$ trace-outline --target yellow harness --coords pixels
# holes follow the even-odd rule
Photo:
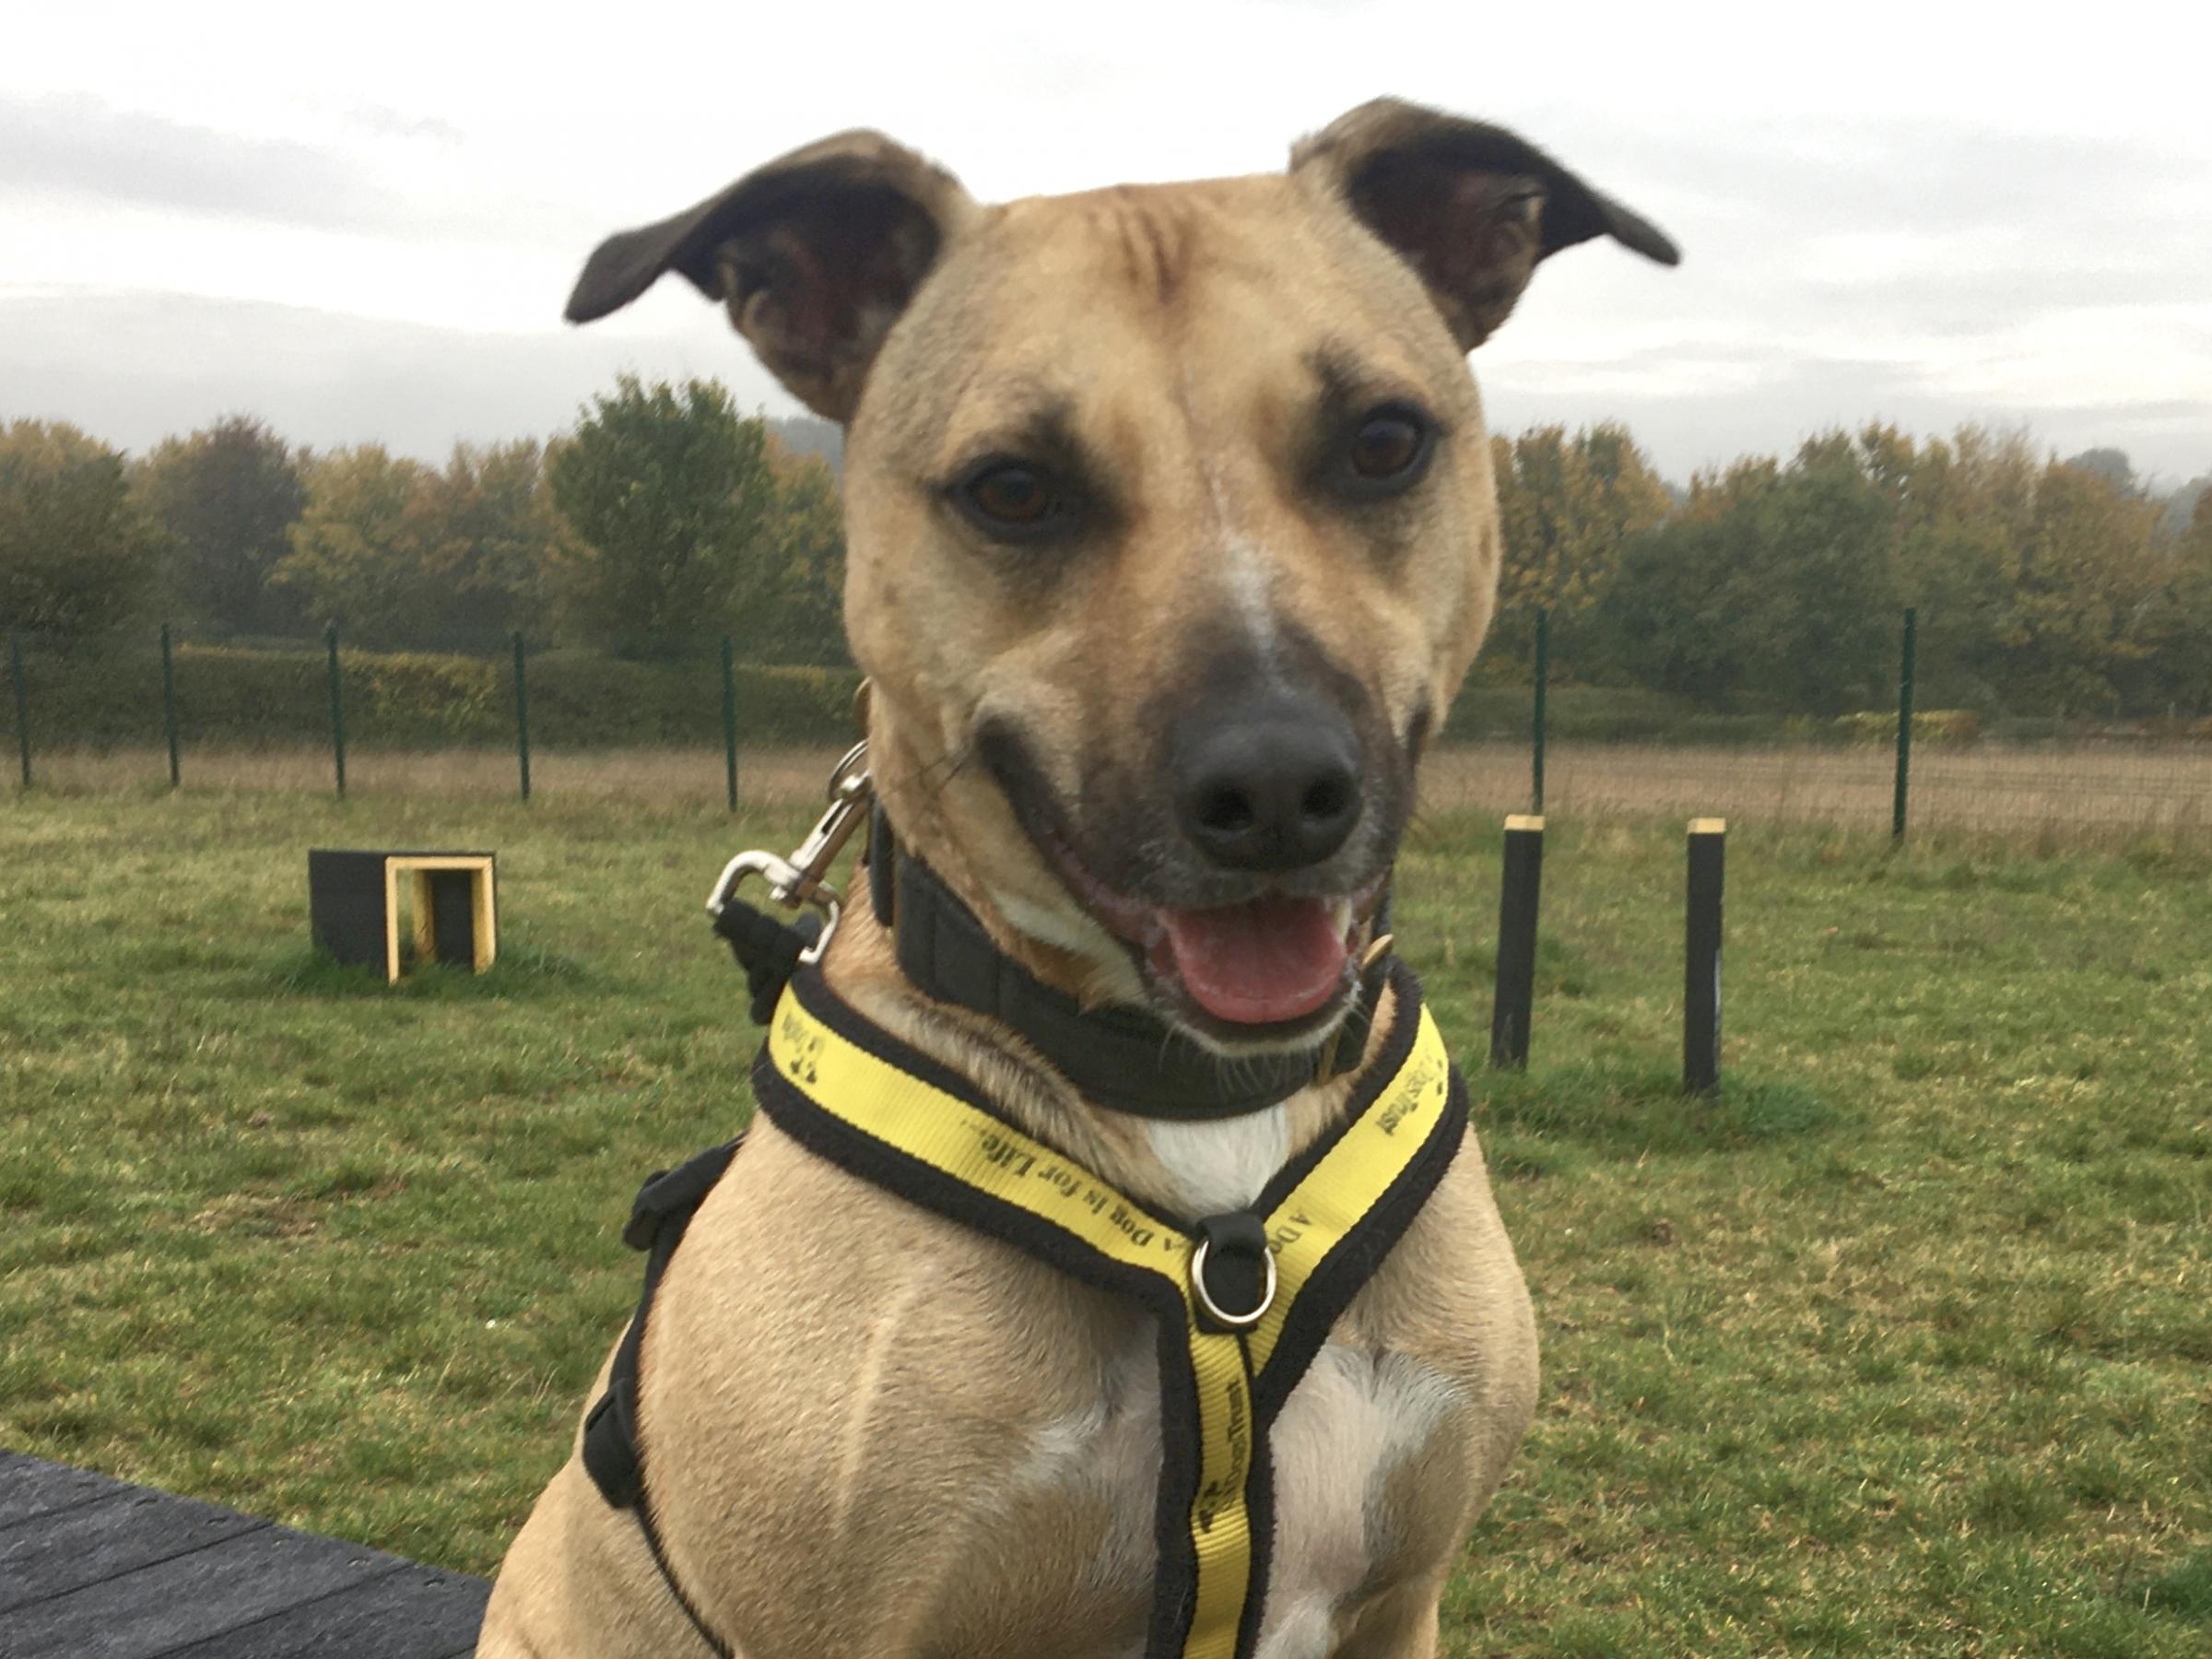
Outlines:
[[[1159,1562],[1146,1649],[1147,1659],[1247,1659],[1256,1643],[1273,1533],[1268,1430],[1340,1314],[1402,1234],[1456,1153],[1466,1124],[1464,1088],[1408,969],[1394,969],[1394,1014],[1338,1126],[1280,1174],[1253,1205],[1272,1265],[1269,1290],[1254,1306],[1225,1314],[1209,1292],[1202,1245],[1212,1221],[1190,1230],[1154,1214],[996,1114],[971,1084],[865,1020],[809,971],[794,980],[778,1005],[754,1079],[759,1106],[779,1127],[818,1155],[921,1206],[1009,1242],[1081,1280],[1139,1300],[1159,1321],[1164,1452],[1155,1529]]]

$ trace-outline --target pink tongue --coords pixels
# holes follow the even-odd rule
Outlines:
[[[1219,1019],[1242,1024],[1263,1024],[1296,1019],[1323,1007],[1342,985],[1347,955],[1345,929],[1333,919],[1331,904],[1317,899],[1273,897],[1223,909],[1160,912],[1174,965],[1182,985],[1201,1006]]]

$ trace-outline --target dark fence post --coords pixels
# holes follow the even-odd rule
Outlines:
[[[1492,1067],[1525,1069],[1529,1047],[1545,819],[1538,816],[1515,816],[1506,818],[1490,1059]]]
[[[336,794],[342,800],[346,793],[345,738],[337,623],[334,621],[327,625],[325,634],[328,656],[328,685]]]
[[[1724,866],[1725,821],[1719,818],[1692,819],[1688,825],[1685,991],[1684,1082],[1687,1091],[1706,1094],[1718,1088],[1721,1074],[1723,899]]]
[[[1533,791],[1532,814],[1540,817],[1545,810],[1546,706],[1548,663],[1548,612],[1540,607],[1536,612],[1535,653],[1533,733]]]
[[[1892,828],[1893,839],[1902,840],[1907,829],[1909,775],[1914,701],[1916,636],[1916,607],[1906,607],[1904,614],[1899,700],[1896,772]]]
[[[516,715],[521,800],[527,802],[531,794],[530,748],[527,704],[524,637],[520,629],[512,632],[513,677]]]
[[[20,763],[22,788],[27,791],[32,786],[32,769],[26,681],[19,634],[10,632],[9,650]]]
[[[164,622],[160,629],[160,641],[165,736],[167,745],[171,787],[174,789],[181,785],[181,760],[174,684],[171,633],[171,624]]]
[[[737,754],[736,707],[733,637],[726,633],[721,637],[721,653],[723,700],[723,721],[725,749],[725,781],[728,810],[735,812],[737,805]]]

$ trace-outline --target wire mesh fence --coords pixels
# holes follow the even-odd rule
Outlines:
[[[94,637],[23,634],[9,638],[18,788],[122,789],[172,782],[189,787],[430,794],[562,794],[735,801],[740,789],[765,795],[819,789],[820,756],[848,743],[859,676],[852,668],[752,662],[726,637],[665,641],[618,651],[539,646],[519,634],[433,652],[357,650],[337,635],[202,642],[164,630]]]
[[[6,774],[13,790],[196,789],[660,800],[703,805],[810,801],[854,728],[855,669],[759,661],[758,642],[719,636],[593,650],[508,634],[434,652],[358,650],[338,634],[205,642],[163,627],[103,636],[10,635],[6,668],[17,764]],[[1860,710],[1719,712],[1644,689],[1547,685],[1538,671],[1521,686],[1484,678],[1460,695],[1424,770],[1426,806],[1600,818],[1716,814],[1741,820],[1881,830],[1952,829],[2025,835],[2212,837],[2212,720],[2176,714],[2143,719],[2018,719],[1979,710]],[[1905,658],[1899,703],[1910,706],[1911,662]]]
[[[2117,735],[2015,746],[1997,741],[1913,753],[1909,791],[1909,829],[1986,831],[2022,836],[2212,838],[2212,742],[2181,743]],[[1687,817],[1708,813],[1747,822],[1829,825],[1892,833],[1895,762],[1879,749],[1816,743],[1749,746],[1553,740],[1547,759],[1546,811],[1555,818]],[[1533,801],[1529,745],[1488,742],[1442,746],[1425,768],[1424,796],[1430,807],[1467,806],[1500,813],[1528,810]]]

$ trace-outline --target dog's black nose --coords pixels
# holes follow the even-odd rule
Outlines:
[[[1312,700],[1285,696],[1249,702],[1227,712],[1189,718],[1172,753],[1171,778],[1178,822],[1185,835],[1216,865],[1241,870],[1287,871],[1320,863],[1343,845],[1362,815],[1358,739],[1341,714]]]

